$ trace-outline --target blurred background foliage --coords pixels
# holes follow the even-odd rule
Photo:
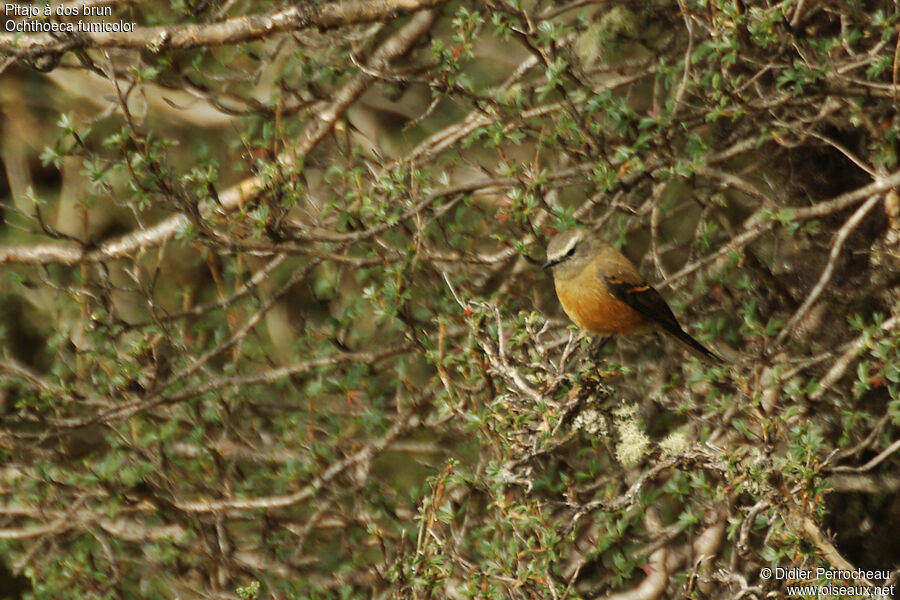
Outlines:
[[[886,573],[807,581],[869,585],[900,584],[900,499],[900,425],[897,113],[900,15],[894,2],[590,1],[406,1],[278,4],[91,0],[72,5],[110,6],[114,17],[154,29],[147,37],[68,38],[0,33],[0,258],[0,410],[2,595],[41,598],[783,598],[788,581],[760,577],[763,566],[883,569]],[[548,236],[578,224],[592,228],[623,250],[666,297],[686,329],[731,362],[720,368],[699,363],[669,341],[647,336],[594,343],[569,325],[540,266]],[[294,26],[261,28],[289,15]]]

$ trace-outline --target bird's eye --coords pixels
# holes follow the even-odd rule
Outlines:
[[[577,246],[577,244],[575,244],[569,249],[565,255],[566,258],[573,256]]]

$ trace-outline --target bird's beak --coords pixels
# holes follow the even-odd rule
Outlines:
[[[555,259],[557,260],[551,260],[542,265],[542,269],[546,270],[553,267],[561,262],[559,259]]]

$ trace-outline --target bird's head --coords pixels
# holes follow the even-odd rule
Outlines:
[[[547,262],[543,265],[543,269],[553,269],[555,275],[568,272],[577,273],[589,263],[594,255],[595,237],[589,230],[582,228],[575,228],[560,233],[551,238],[547,248]]]

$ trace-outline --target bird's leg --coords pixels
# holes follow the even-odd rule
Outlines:
[[[598,362],[600,357],[600,353],[605,345],[613,336],[605,336],[600,338],[594,342],[589,352],[589,356],[590,360],[594,363]]]

